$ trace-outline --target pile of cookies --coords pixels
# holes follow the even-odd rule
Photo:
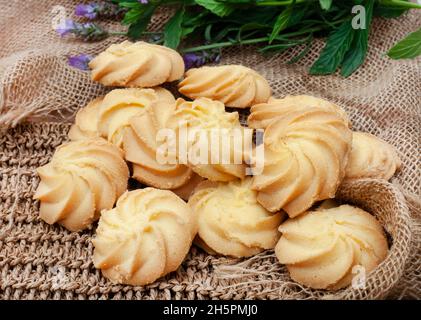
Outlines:
[[[122,87],[94,100],[78,112],[69,133],[70,142],[59,147],[48,164],[37,169],[41,180],[34,197],[40,201],[40,217],[49,224],[57,223],[74,232],[89,228],[99,219],[94,240],[94,264],[112,282],[136,285],[148,284],[177,269],[185,258],[193,242],[211,254],[220,254],[235,257],[248,257],[268,249],[274,249],[280,263],[285,264],[294,280],[309,287],[335,290],[348,286],[352,280],[354,266],[361,265],[369,273],[387,256],[388,247],[384,231],[374,216],[354,206],[338,204],[328,200],[320,205],[319,201],[334,198],[339,184],[345,179],[373,178],[389,180],[401,164],[393,147],[373,135],[351,130],[349,117],[340,107],[323,99],[304,95],[275,98],[271,96],[271,89],[265,78],[247,67],[236,65],[202,67],[185,71],[182,57],[175,51],[168,48],[143,42],[125,42],[111,46],[91,61],[92,79],[106,86]],[[217,163],[199,164],[191,162],[162,163],[156,159],[160,147],[156,136],[161,129],[178,130],[180,123],[202,130],[221,129],[229,131],[242,129],[237,112],[227,112],[225,106],[237,108],[251,108],[247,127],[263,130],[264,164],[261,173],[247,176],[247,171],[252,165],[247,154],[240,154],[241,163]],[[159,84],[180,80],[178,84],[179,92],[191,101],[176,98]],[[129,176],[149,187],[127,192]],[[231,150],[230,160],[237,151]]]

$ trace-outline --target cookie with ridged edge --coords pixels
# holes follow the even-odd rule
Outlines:
[[[251,181],[250,177],[243,180],[237,180],[226,183],[205,181],[199,184],[188,202],[198,217],[198,238],[197,242],[203,248],[220,254],[238,257],[247,257],[258,253],[264,250],[273,248],[279,238],[278,228],[284,216],[283,212],[273,213],[269,212],[260,205],[257,201],[256,192],[250,189]]]
[[[103,97],[98,98],[89,103],[86,107],[80,109],[76,115],[75,122],[72,126],[69,132],[69,138],[72,140],[78,140],[97,136],[102,137],[122,148],[124,130],[129,126],[129,120],[133,117],[152,107],[161,108],[165,109],[168,104],[172,105],[175,101],[173,96],[168,90],[158,87],[151,89],[130,88],[126,89],[115,89],[111,91]]]
[[[337,105],[331,102],[321,98],[308,95],[288,95],[283,98],[277,98],[271,97],[267,102],[254,105],[251,107],[249,116],[247,122],[250,127],[257,129],[264,129],[279,116],[281,116],[289,111],[306,110],[314,107],[338,113],[339,116],[343,118],[344,121],[350,125],[349,117],[343,109]]]
[[[333,198],[339,185],[343,179],[351,147],[352,132],[342,114],[334,108],[318,107],[307,107],[303,108],[280,108],[274,118],[266,124],[263,140],[264,146],[264,167],[262,173],[254,176],[252,188],[258,192],[258,201],[269,211],[285,210],[290,217],[294,217],[308,210],[316,201]]]
[[[185,68],[183,59],[178,52],[167,47],[148,43],[141,41],[133,43],[128,40],[118,44],[113,44],[108,48],[90,61],[89,66],[92,70],[92,80],[96,81],[106,86],[133,87],[152,87],[180,79],[182,77]]]
[[[246,167],[244,163],[245,157],[243,146],[247,144],[246,139],[251,139],[251,135],[247,135],[245,129],[240,125],[238,112],[226,112],[223,103],[206,98],[197,99],[193,101],[188,101],[181,98],[177,99],[174,112],[168,121],[167,127],[175,132],[178,148],[185,147],[176,151],[179,161],[183,161],[196,173],[204,178],[214,181],[230,181],[237,178],[244,179]],[[225,148],[226,146],[228,149],[223,159],[224,152],[220,150]],[[198,150],[205,150],[203,158]],[[184,155],[184,159],[181,159],[180,154]],[[195,160],[195,154],[199,156]],[[241,140],[239,144],[235,142]],[[201,149],[202,145],[206,148]]]
[[[345,178],[348,179],[372,178],[389,180],[400,167],[401,166],[401,162],[394,147],[385,141],[371,134],[362,132],[353,132],[352,148],[349,161],[346,169]]]
[[[239,65],[223,65],[221,66],[207,66],[191,69],[186,72],[185,77],[179,84],[179,92],[192,99],[204,97],[219,101],[230,107],[241,108],[246,108],[258,103],[266,102],[271,95],[271,89],[266,79],[255,71],[247,67]]]
[[[40,217],[49,224],[58,223],[72,231],[78,231],[89,227],[91,223],[99,218],[101,210],[112,208],[119,196],[126,190],[129,172],[123,157],[121,149],[101,138],[92,138],[67,143],[59,146],[48,164],[37,169],[41,180],[33,198],[40,200]]]
[[[147,185],[162,189],[175,189],[185,187],[189,184],[194,173],[188,166],[179,163],[175,156],[172,160],[167,158],[159,159],[158,157],[159,153],[163,146],[157,139],[161,131],[166,129],[168,119],[174,113],[175,107],[175,101],[159,103],[129,119],[128,124],[123,135],[123,148],[125,152],[125,159],[132,163],[133,169],[133,178]]]
[[[197,219],[190,207],[181,199],[171,191],[151,188],[146,188],[127,192],[121,196],[114,209],[103,212],[93,241],[94,249],[93,261],[96,268],[101,269],[104,276],[116,283],[135,285],[143,285],[151,283],[163,276],[177,269],[183,261],[189,250],[197,231]]]
[[[345,205],[334,207],[311,211],[293,219],[288,219],[278,228],[282,235],[275,248],[275,253],[280,263],[286,264],[292,279],[299,283],[315,289],[327,289],[336,290],[350,285],[355,274],[354,266],[362,267],[366,275],[379,265],[386,257],[388,253],[388,244],[382,227],[375,217],[363,210],[353,206]]]

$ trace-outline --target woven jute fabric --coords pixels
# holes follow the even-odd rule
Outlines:
[[[347,80],[337,75],[321,77],[309,76],[307,70],[323,46],[322,40],[316,41],[308,55],[296,65],[290,65],[285,63],[303,48],[295,48],[281,54],[266,56],[258,54],[255,47],[244,47],[224,50],[221,64],[239,63],[256,69],[268,79],[276,96],[281,97],[287,94],[310,94],[322,97],[337,103],[349,113],[354,129],[372,133],[384,139],[396,147],[403,162],[402,168],[392,181],[368,180],[343,183],[337,195],[342,201],[358,205],[376,216],[388,234],[390,249],[387,259],[368,275],[364,287],[351,287],[335,292],[309,289],[291,281],[285,266],[278,264],[272,250],[244,260],[210,256],[194,246],[180,269],[148,286],[138,287],[115,285],[106,279],[92,265],[92,239],[95,229],[77,233],[72,233],[57,225],[50,226],[38,218],[38,203],[31,199],[39,182],[35,169],[48,162],[56,147],[67,140],[67,132],[75,112],[89,101],[110,90],[90,81],[89,73],[67,66],[67,56],[81,53],[96,54],[112,43],[124,39],[116,37],[93,43],[86,43],[70,39],[60,39],[52,29],[52,22],[63,9],[70,18],[77,1],[10,1],[0,0],[0,142],[0,299],[232,299],[257,298],[280,299],[344,299],[421,298],[421,208],[420,204],[421,186],[420,179],[421,151],[421,60],[390,61],[384,54],[396,41],[421,25],[421,13],[412,12],[396,20],[375,19],[370,38],[370,47],[366,64]],[[162,11],[154,16],[150,30],[158,30],[168,17],[168,12]],[[121,29],[118,24],[110,21],[102,21],[108,28]]]

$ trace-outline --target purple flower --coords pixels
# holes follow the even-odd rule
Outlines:
[[[148,4],[148,0],[138,0],[139,3],[144,4]]]
[[[78,4],[75,9],[75,12],[76,16],[84,17],[88,19],[92,20],[96,18],[98,13],[99,5],[95,3],[92,3],[88,4]]]
[[[60,36],[64,36],[72,32],[75,28],[75,24],[72,20],[68,19],[66,19],[65,22],[58,26],[56,29]]]
[[[185,65],[186,70],[187,70],[194,67],[198,67],[204,64],[205,63],[204,58],[194,53],[186,53],[183,57],[183,58]]]
[[[200,53],[188,53],[184,54],[183,58],[185,65],[186,70],[195,67],[199,67],[207,63],[219,63],[221,58],[220,53],[219,51],[214,51],[208,52],[204,51]]]
[[[89,63],[92,59],[92,56],[84,54],[80,54],[80,55],[68,57],[68,64],[73,67],[82,70],[88,70],[89,68]]]
[[[108,36],[108,32],[99,25],[91,22],[81,23],[75,22],[71,20],[66,20],[64,24],[59,26],[56,30],[60,35],[60,36],[64,36],[69,34],[73,34],[77,37],[86,41],[94,41],[101,40]]]

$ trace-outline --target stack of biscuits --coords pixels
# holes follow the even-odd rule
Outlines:
[[[69,132],[70,142],[58,147],[49,163],[38,169],[40,183],[34,197],[40,201],[40,218],[50,224],[57,223],[74,232],[90,228],[99,220],[94,239],[93,263],[107,278],[116,283],[146,285],[179,268],[193,243],[212,255],[248,257],[269,249],[274,249],[279,262],[286,265],[293,280],[310,288],[336,290],[350,285],[354,266],[362,266],[369,273],[386,258],[389,249],[384,231],[374,216],[360,208],[332,201],[342,181],[361,178],[390,179],[400,166],[400,161],[393,146],[370,134],[352,131],[349,117],[339,106],[320,98],[305,95],[274,97],[267,80],[253,69],[238,65],[206,66],[185,71],[183,59],[176,51],[162,46],[141,42],[125,42],[111,46],[91,61],[92,80],[115,89],[93,101],[79,111]],[[191,130],[225,132],[216,141],[228,140],[231,132],[237,131],[246,139],[252,139],[244,129],[263,131],[261,145],[253,144],[253,151],[261,147],[263,158],[260,170],[256,169],[256,156],[232,144],[227,153],[228,163],[211,161],[221,148],[210,146],[208,163],[196,163],[191,156],[199,139],[194,137],[187,144],[187,155],[182,158],[177,150],[163,151],[159,137],[163,130],[172,130],[178,150],[183,126]],[[240,124],[238,112],[228,112],[225,107],[251,109],[246,128]],[[178,91],[184,98],[176,99],[170,91],[158,86],[178,80]],[[128,178],[135,179],[148,187],[128,191]],[[174,161],[160,161],[160,156],[170,158]]]

